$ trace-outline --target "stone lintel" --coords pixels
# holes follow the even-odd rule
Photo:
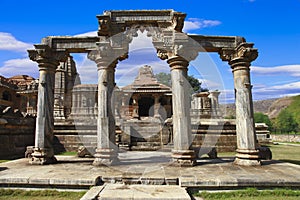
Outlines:
[[[218,52],[222,49],[225,48],[234,49],[241,43],[246,42],[245,38],[236,36],[215,36],[195,35],[187,35],[191,38],[197,42],[203,47],[203,51],[208,52]]]
[[[70,53],[85,53],[89,52],[90,49],[95,49],[96,47],[96,42],[100,41],[99,40],[99,37],[95,36],[96,37],[89,37],[91,36],[86,37],[82,37],[64,36],[50,36],[42,39],[42,44],[46,44],[50,47],[55,50],[62,49],[66,50]]]
[[[125,31],[126,27],[130,27],[135,25],[161,27],[165,28],[166,27],[171,27],[175,30],[181,32],[183,27],[184,21],[186,15],[185,13],[177,12],[173,10],[121,10],[117,11],[106,11],[101,15],[97,15],[99,25],[98,34],[100,36],[110,36],[116,34],[120,32]]]

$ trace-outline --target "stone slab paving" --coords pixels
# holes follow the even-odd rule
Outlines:
[[[105,166],[101,167],[94,167],[92,164],[93,158],[77,158],[73,156],[57,156],[59,163],[52,165],[37,166],[28,164],[28,159],[21,159],[0,164],[0,187],[39,187],[54,188],[87,189],[91,186],[96,185],[101,185],[105,183],[122,184],[137,184],[160,185],[178,185],[184,187],[201,189],[222,188],[226,188],[233,189],[237,187],[300,187],[300,165],[293,164],[274,161],[264,161],[262,166],[248,167],[243,167],[232,164],[232,159],[228,158],[208,160],[201,159],[196,167],[186,168],[175,167],[170,165],[170,152],[164,152],[156,151],[154,152],[126,152],[120,153],[119,157],[121,162],[117,166],[109,167]]]
[[[171,185],[173,186],[167,185],[135,185],[113,184],[107,184],[99,194],[98,199],[101,200],[189,200],[191,199],[186,190],[183,188],[179,186]]]

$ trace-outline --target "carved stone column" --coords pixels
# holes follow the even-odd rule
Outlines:
[[[216,117],[220,116],[219,111],[219,98],[220,92],[218,91],[211,91],[210,93],[211,103],[212,117]]]
[[[36,124],[35,141],[35,145],[34,152],[30,161],[31,164],[48,164],[57,162],[55,157],[52,144],[53,142],[53,136],[54,120],[53,116],[54,104],[54,93],[55,71],[60,61],[66,58],[66,52],[57,52],[52,50],[46,45],[38,44],[40,45],[35,45],[35,50],[28,50],[30,59],[37,62],[39,67],[39,81],[38,92],[37,113]]]
[[[66,63],[62,61],[56,70],[55,75],[55,79],[54,98],[54,118],[57,119],[65,119],[64,108],[65,94],[66,86],[65,81],[66,71],[65,66],[66,68]]]
[[[113,92],[115,85],[115,68],[118,60],[114,60],[107,54],[110,52],[104,52],[100,51],[91,51],[88,56],[88,58],[96,62],[98,70],[98,107],[97,130],[97,147],[95,155],[94,154],[95,159],[93,163],[94,165],[99,166],[105,165],[108,166],[116,164],[118,161],[118,150],[115,144],[115,120],[113,115],[114,111]],[[101,55],[105,53],[105,56]]]
[[[139,96],[137,95],[132,95],[132,99],[133,103],[132,101],[133,110],[132,117],[137,119],[138,117],[139,119],[139,106],[138,102]]]
[[[159,100],[160,96],[157,94],[155,95],[154,96],[154,117],[156,118],[160,118],[159,110],[160,106],[160,104]]]
[[[257,49],[252,48],[254,44],[245,43],[241,43],[234,51],[225,49],[221,52],[221,56],[222,60],[228,61],[231,67],[233,72],[235,92],[236,116],[237,151],[236,158],[234,164],[251,166],[254,165],[260,165],[259,154],[257,147],[257,142],[254,123],[253,114],[253,108],[252,93],[251,91],[252,87],[250,79],[250,66],[251,62],[257,58],[258,54]]]
[[[173,134],[174,148],[172,151],[172,156],[174,164],[182,166],[193,166],[195,163],[195,152],[191,148],[191,130],[190,107],[190,95],[189,84],[187,79],[188,61],[179,56],[175,56],[168,59],[167,61],[171,68],[172,91],[173,121]]]

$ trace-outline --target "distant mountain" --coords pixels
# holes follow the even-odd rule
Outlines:
[[[279,98],[263,100],[255,101],[253,102],[254,112],[260,112],[268,115],[270,119],[276,118],[282,109],[286,108],[292,103],[295,98],[296,97],[282,97],[284,98]],[[220,105],[221,110],[225,111],[224,110],[226,109],[226,114],[223,115],[226,116],[235,116],[235,104],[222,104],[224,105]]]

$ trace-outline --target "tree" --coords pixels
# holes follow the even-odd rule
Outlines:
[[[161,73],[156,74],[155,77],[157,78],[158,82],[168,86],[171,87],[171,74],[167,73],[159,72]]]
[[[295,120],[292,114],[286,109],[285,109],[281,111],[276,119],[276,128],[281,130],[282,131],[286,133],[295,132],[297,132],[298,127],[298,123]]]
[[[202,83],[197,79],[193,77],[193,75],[190,76],[188,76],[187,79],[192,87],[193,93],[198,92],[208,91],[208,89],[200,87]],[[155,76],[159,82],[170,87],[171,87],[171,74],[167,73],[161,72],[155,75]]]
[[[260,112],[256,112],[255,114],[254,112],[254,119],[255,123],[265,123],[268,127],[269,130],[273,129],[272,128],[272,123],[268,116],[269,115],[266,115]]]

